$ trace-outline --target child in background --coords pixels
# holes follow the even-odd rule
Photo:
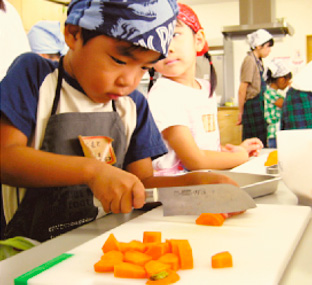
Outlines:
[[[68,49],[67,45],[66,45],[63,33],[61,31],[60,22],[56,21],[50,21],[46,20],[44,21],[40,21],[35,24],[28,33],[27,35],[31,49],[33,52],[37,53],[46,58],[53,60],[59,60],[59,58],[67,53]]]
[[[310,61],[299,73],[295,75],[291,86],[287,92],[282,109],[281,125],[281,129],[285,130],[290,129],[303,129],[312,128],[312,61]]]
[[[88,0],[75,0],[70,3],[65,28],[65,39],[70,51],[58,62],[49,60],[33,53],[24,54],[16,60],[1,83],[1,182],[16,188],[6,188],[4,203],[7,224],[4,237],[24,236],[41,242],[59,235],[91,221],[101,215],[101,207],[94,205],[93,197],[98,199],[106,213],[129,213],[133,208],[141,208],[145,202],[145,187],[178,186],[195,184],[226,183],[237,184],[226,176],[213,173],[192,173],[177,177],[153,177],[152,159],[161,156],[167,151],[151,115],[145,97],[135,89],[146,71],[167,54],[175,24],[178,8],[175,0],[144,1]],[[79,135],[91,138],[108,138],[113,144],[109,149],[116,159],[112,165],[96,159],[83,156],[83,151],[78,139]],[[27,187],[26,192],[22,191],[21,187]]]
[[[245,139],[253,137],[258,137],[262,142],[264,146],[266,146],[267,134],[266,136],[267,128],[264,118],[264,103],[263,94],[266,88],[266,83],[263,77],[263,73],[264,69],[262,59],[268,56],[271,51],[271,47],[275,44],[272,35],[264,29],[260,29],[247,35],[247,40],[250,46],[251,51],[248,52],[241,66],[240,83],[238,92],[239,112],[239,116],[237,124],[243,124],[243,133],[242,138]]]
[[[0,0],[0,82],[6,74],[8,68],[16,57],[23,53],[31,51],[23,25],[20,15],[12,4],[6,0]]]
[[[262,147],[261,141],[255,138],[244,141],[241,145],[237,146],[232,145],[220,146],[220,138],[217,117],[217,102],[211,86],[215,86],[214,81],[210,85],[208,81],[195,78],[196,57],[208,53],[208,47],[203,30],[196,15],[192,9],[186,5],[178,3],[180,9],[173,39],[169,47],[169,53],[167,58],[158,62],[154,69],[162,75],[153,86],[148,94],[148,101],[155,121],[169,149],[168,154],[153,161],[153,165],[157,175],[168,175],[180,173],[185,169],[189,170],[212,169],[228,169],[239,165],[247,161],[250,155],[256,155]]]
[[[280,60],[275,60],[270,62],[265,72],[264,77],[268,85],[268,86],[264,94],[264,117],[268,125],[267,128],[267,144],[269,148],[276,148],[276,131],[280,129],[280,125],[281,109],[283,105],[284,99],[283,94],[279,93],[279,90],[284,90],[289,86],[292,74],[289,68]]]

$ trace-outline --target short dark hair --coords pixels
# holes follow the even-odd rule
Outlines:
[[[274,44],[274,39],[273,38],[269,40],[262,44],[261,43],[261,47],[262,47],[268,43],[269,43],[269,45],[271,48]],[[251,50],[255,50],[256,47],[252,48],[251,46]]]
[[[261,45],[262,46],[263,46],[268,43],[269,43],[270,48],[271,47],[274,45],[274,39],[273,38]]]
[[[2,11],[6,12],[6,9],[5,4],[3,0],[0,0],[0,10],[4,10]]]
[[[84,46],[89,40],[90,40],[95,37],[102,35],[103,35],[103,34],[97,31],[89,30],[82,28],[81,27],[81,32]]]

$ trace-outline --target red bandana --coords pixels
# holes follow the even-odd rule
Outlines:
[[[203,29],[196,14],[195,13],[191,8],[184,4],[178,3],[179,9],[179,13],[177,17],[177,18],[183,22],[187,25],[196,33],[200,30]],[[197,56],[201,56],[205,54],[209,49],[207,41],[206,41],[204,46],[202,50],[199,52],[197,52]]]

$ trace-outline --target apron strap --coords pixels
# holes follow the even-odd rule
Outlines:
[[[116,109],[115,100],[112,100],[112,107],[114,112],[116,112]]]
[[[59,70],[57,82],[57,86],[55,94],[55,97],[53,103],[51,114],[51,116],[55,114],[57,109],[60,97],[60,92],[62,84],[62,80],[64,72],[63,65],[63,57],[61,57],[59,63]]]

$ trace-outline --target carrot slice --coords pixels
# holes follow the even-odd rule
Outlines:
[[[142,243],[141,241],[133,240],[129,242],[120,242],[119,245],[120,251],[124,252],[133,250],[136,251],[145,252],[146,250],[146,244]]]
[[[172,239],[168,240],[165,241],[169,244],[169,252],[173,253],[177,255],[178,255],[178,244],[180,240]]]
[[[162,279],[156,280],[150,280],[150,279],[145,283],[148,285],[167,285],[175,283],[180,280],[180,276],[174,271],[169,269],[166,271],[168,272],[168,276]]]
[[[270,166],[274,165],[278,163],[278,152],[279,151],[275,150],[270,152],[264,165],[266,166]]]
[[[144,268],[144,267],[135,264],[124,262],[121,263],[114,266],[114,275],[115,277],[124,278],[146,278],[146,272]]]
[[[172,253],[167,253],[163,255],[157,260],[163,263],[168,264],[170,265],[172,270],[177,271],[179,268],[179,259],[177,255]]]
[[[189,240],[180,240],[178,243],[178,251],[180,263],[180,268],[183,269],[192,269],[193,267],[193,260],[192,249],[188,241]]]
[[[114,270],[114,266],[122,262],[124,257],[122,253],[119,251],[110,251],[106,253],[101,257],[101,260],[94,264],[94,270],[97,272],[113,272]]]
[[[143,243],[152,243],[156,242],[157,243],[161,243],[161,232],[155,232],[145,231],[143,234]]]
[[[232,267],[233,265],[232,256],[228,251],[224,251],[216,254],[212,256],[211,261],[212,268],[219,268]]]
[[[152,259],[156,260],[162,256],[164,254],[168,252],[169,252],[169,244],[167,243],[146,243],[147,247],[147,251],[146,249],[145,253],[151,256],[152,258]]]
[[[222,214],[206,213],[202,213],[196,220],[196,224],[201,225],[218,226],[222,226],[225,219],[225,218]]]
[[[119,245],[119,243],[115,237],[114,234],[111,233],[105,242],[102,248],[102,249],[104,253],[114,250],[118,251],[120,250]]]
[[[151,276],[167,270],[170,269],[170,265],[168,264],[163,263],[159,261],[153,260],[152,260],[148,262],[144,266],[147,273],[148,278],[149,277]]]
[[[152,258],[151,256],[141,252],[137,251],[126,251],[124,254],[124,261],[128,262],[142,266],[149,261],[153,259]]]

